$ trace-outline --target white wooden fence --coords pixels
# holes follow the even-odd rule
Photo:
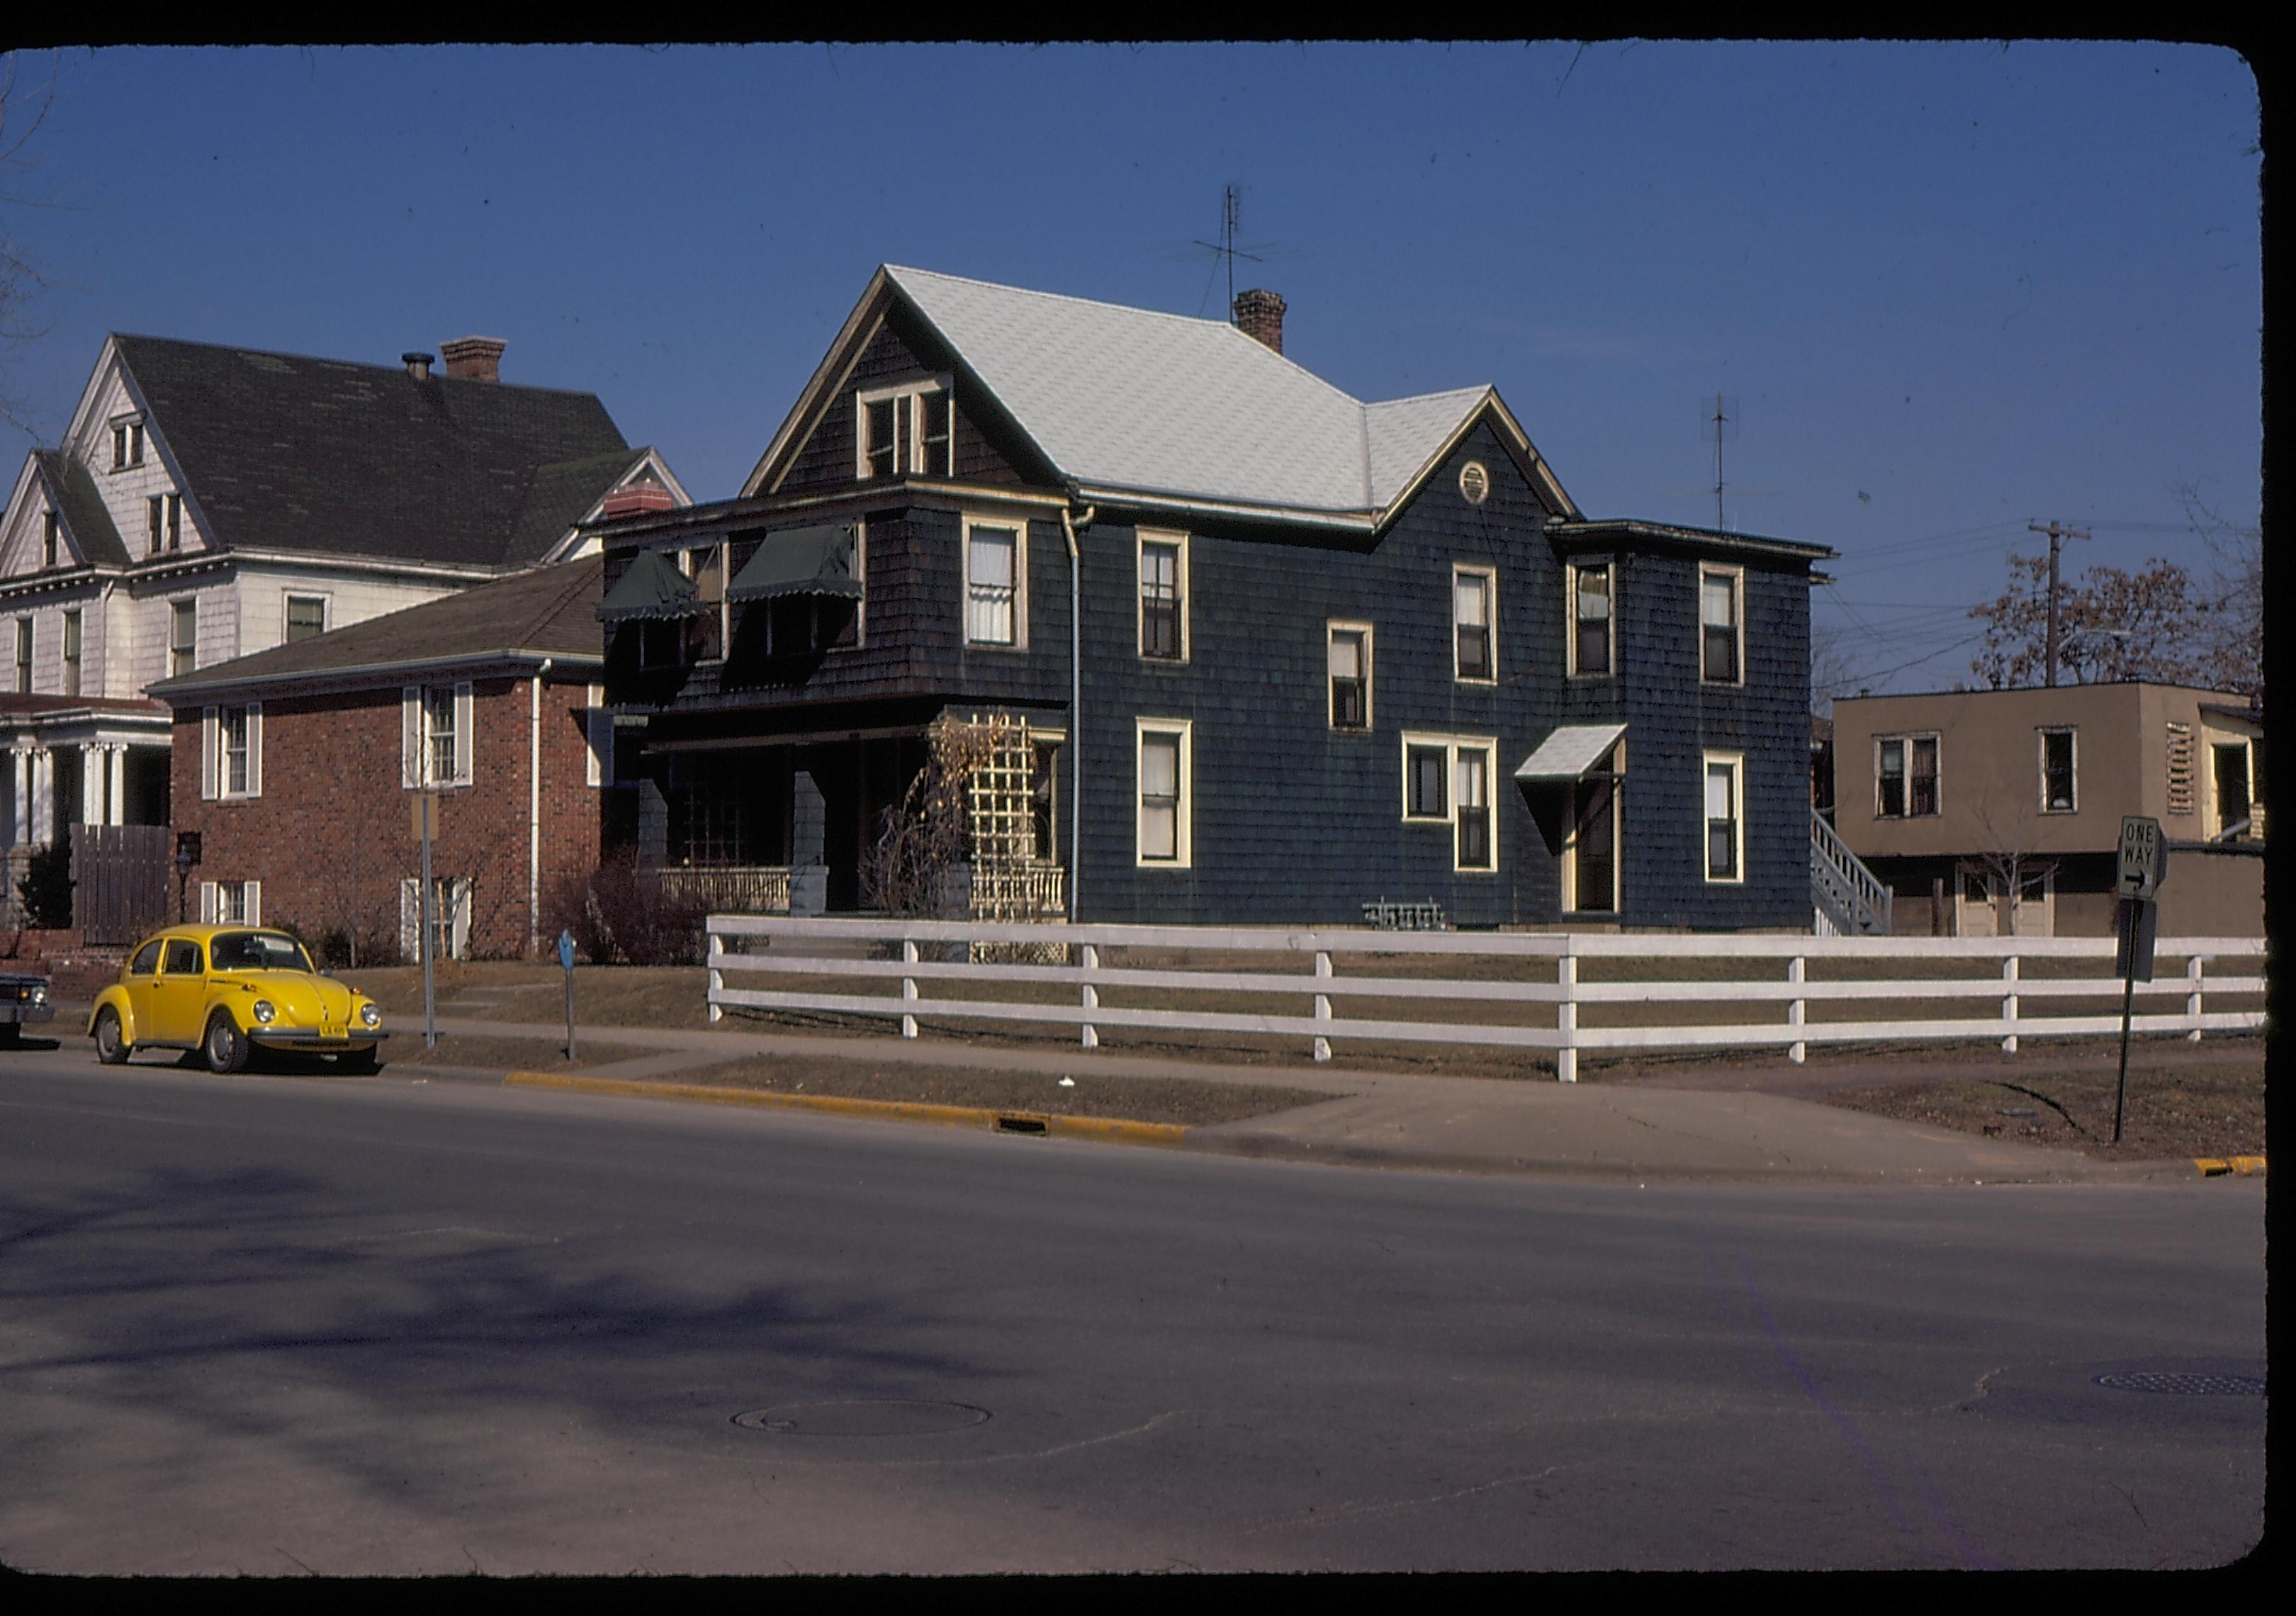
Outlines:
[[[1798,1063],[1811,1043],[1995,1039],[2013,1052],[2023,1037],[2117,1033],[2123,983],[2111,973],[2113,939],[1915,939],[1807,936],[1407,932],[1351,928],[1287,929],[1032,924],[715,915],[709,919],[709,1017],[718,1021],[726,1005],[898,1018],[903,1037],[915,1038],[920,1017],[1077,1025],[1084,1048],[1096,1047],[1103,1027],[1306,1038],[1317,1062],[1330,1059],[1332,1040],[1459,1044],[1553,1051],[1561,1080],[1574,1081],[1580,1053],[1783,1046]],[[2155,955],[2182,972],[2136,987],[2137,1033],[2246,1031],[2264,1025],[2262,1007],[2207,1011],[2204,995],[2262,997],[2262,939],[2161,939]],[[1312,997],[1313,1014],[1103,1005],[1103,988]],[[1430,956],[1520,962],[1533,980],[1337,973],[1334,956],[1361,956],[1377,972],[1382,956]],[[1623,1025],[1581,1026],[1581,1006],[1777,1004],[1784,1019],[1754,1024],[1622,1016]],[[1260,972],[1103,965],[1102,950],[1118,947],[1313,961],[1308,970]],[[1581,961],[1732,962],[1731,966],[1669,980],[1582,980]],[[978,997],[921,998],[920,982],[967,985],[1058,984],[1074,993],[1070,1004]],[[1334,1016],[1332,1002],[1351,997],[1438,1001],[1443,1020],[1370,1020]],[[1471,1019],[1472,1004],[1553,1004],[1553,1027]],[[987,963],[979,945],[1067,945],[1068,964]],[[856,992],[726,986],[728,976],[853,978]],[[1894,962],[1963,961],[1988,973],[1929,977],[1890,971]],[[2102,961],[2080,977],[2024,976],[2026,961]],[[1874,1019],[1808,1021],[1811,1003],[1870,1004]],[[2030,999],[2095,1001],[2095,1013],[2020,1013]],[[1852,980],[1810,979],[1810,962],[1860,962]],[[1960,1000],[1982,1015],[1913,1014],[1917,1005]],[[2238,974],[2205,976],[2207,961],[2233,961]]]

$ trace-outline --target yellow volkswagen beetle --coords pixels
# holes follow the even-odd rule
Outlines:
[[[379,1008],[364,995],[316,969],[300,942],[283,931],[249,927],[204,924],[171,927],[148,939],[131,954],[118,980],[99,994],[87,1025],[101,1062],[117,1065],[137,1049],[200,1050],[211,1070],[224,1074],[242,1069],[253,1046],[332,1055],[338,1069],[369,1073],[378,1069],[384,1032]]]

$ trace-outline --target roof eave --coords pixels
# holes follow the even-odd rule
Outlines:
[[[1829,546],[1752,535],[1746,535],[1631,519],[1578,519],[1548,522],[1546,532],[1562,539],[1597,538],[1609,535],[1621,534],[1722,549],[1748,551],[1808,562],[1833,559],[1841,554]]]
[[[298,684],[315,685],[381,685],[401,683],[404,676],[496,668],[541,666],[603,668],[604,658],[600,652],[518,647],[421,658],[368,662],[338,667],[283,670],[209,678],[195,674],[158,682],[147,687],[148,693],[173,707],[192,704],[177,698],[205,698],[217,693]]]

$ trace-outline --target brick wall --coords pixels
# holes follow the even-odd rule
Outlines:
[[[420,870],[407,791],[401,784],[401,691],[388,689],[265,700],[261,707],[261,794],[242,800],[201,799],[201,711],[191,707],[176,716],[172,761],[175,827],[201,832],[204,846],[195,881],[259,881],[261,920],[316,933],[340,926],[360,936],[362,951],[397,947],[401,883]],[[472,882],[470,953],[481,958],[523,956],[529,938],[529,761],[534,737],[531,680],[498,677],[473,682],[472,784],[443,790],[433,875]],[[541,887],[545,904],[555,882],[594,868],[597,858],[597,791],[586,785],[585,685],[545,682],[541,704]]]

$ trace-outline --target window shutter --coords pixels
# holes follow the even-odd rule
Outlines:
[[[418,687],[409,686],[402,689],[402,786],[406,789],[416,789],[422,784],[421,762],[422,737],[420,692]]]
[[[202,708],[200,791],[202,800],[211,800],[217,796],[217,709],[212,706]]]
[[[260,703],[251,703],[247,710],[248,749],[248,795],[260,797],[262,791],[262,711]]]
[[[399,923],[399,948],[403,963],[419,961],[419,939],[420,916],[418,882],[415,878],[406,878],[400,883]]]
[[[200,919],[204,923],[215,923],[218,910],[217,883],[209,881],[202,881],[200,884]]]
[[[450,886],[452,909],[449,944],[449,956],[455,959],[466,958],[468,954],[468,939],[472,906],[472,882],[467,878],[457,878]]]
[[[587,732],[587,756],[586,767],[586,783],[593,787],[602,787],[612,783],[613,724],[611,712],[593,708],[586,716]]]
[[[258,881],[250,880],[244,883],[244,892],[245,923],[250,925],[261,924],[260,906],[260,884]]]
[[[473,735],[472,731],[472,685],[463,681],[455,685],[454,693],[455,737],[454,785],[469,785],[472,779]]]

